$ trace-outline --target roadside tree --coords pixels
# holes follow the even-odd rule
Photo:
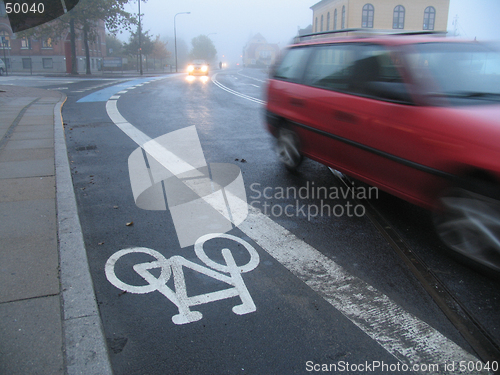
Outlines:
[[[193,47],[190,53],[189,57],[192,59],[202,59],[206,60],[210,62],[214,60],[217,54],[216,48],[211,40],[208,36],[204,35],[200,35],[192,39],[192,45]]]

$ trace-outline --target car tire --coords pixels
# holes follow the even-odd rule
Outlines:
[[[500,272],[500,201],[497,194],[491,194],[490,184],[475,183],[470,185],[466,188],[462,187],[457,187],[449,190],[439,198],[439,206],[433,214],[433,221],[436,232],[445,245],[459,255],[460,260],[473,260],[475,266],[485,267],[496,272]],[[469,188],[473,184],[478,188]]]
[[[3,76],[4,72],[4,69],[2,68],[0,68],[0,76]]]
[[[303,157],[300,152],[299,139],[296,133],[289,129],[285,128],[280,128],[277,139],[276,148],[276,152],[280,161],[282,162],[287,169],[291,171],[295,171],[300,165],[303,159]]]

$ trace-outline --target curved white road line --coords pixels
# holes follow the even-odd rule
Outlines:
[[[263,105],[265,104],[265,101],[240,93],[225,86],[218,82],[216,78],[219,73],[215,73],[211,78],[212,82],[217,86],[223,90],[234,95],[253,102]]]
[[[238,228],[281,264],[344,315],[349,320],[410,370],[424,366],[437,364],[439,368],[432,371],[414,371],[422,373],[450,373],[443,365],[452,363],[457,364],[461,361],[477,363],[479,359],[465,350],[431,326],[405,310],[384,294],[362,280],[352,275],[331,259],[300,239],[254,207],[248,204],[248,216],[244,222],[239,224]],[[107,101],[106,109],[109,116],[114,123],[141,147],[152,139],[124,119],[118,111],[116,99]],[[234,95],[262,104],[263,101],[238,93],[218,83],[215,74],[211,79],[218,87]],[[473,373],[487,374],[487,371],[477,371]],[[180,160],[181,165],[187,165],[185,161]],[[163,149],[164,153],[169,154],[169,150]],[[162,153],[159,148],[156,153]]]

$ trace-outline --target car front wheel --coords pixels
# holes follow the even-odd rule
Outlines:
[[[464,188],[454,188],[440,198],[440,208],[435,212],[434,223],[437,234],[448,247],[460,254],[480,264],[496,271],[500,271],[500,201]]]
[[[3,76],[4,72],[4,69],[2,68],[0,68],[0,76]]]

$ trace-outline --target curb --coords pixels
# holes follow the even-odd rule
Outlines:
[[[103,375],[113,375],[107,349],[105,337],[97,305],[80,224],[72,181],[64,133],[61,111],[67,97],[64,95],[54,108],[54,133],[57,217],[60,270],[63,340],[66,374]]]

